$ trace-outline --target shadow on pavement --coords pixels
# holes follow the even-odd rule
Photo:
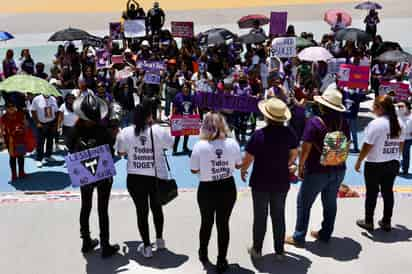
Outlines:
[[[19,191],[55,191],[62,190],[68,187],[71,183],[70,178],[67,174],[63,172],[51,171],[41,171],[37,172],[28,174],[26,178],[14,181],[9,184]]]
[[[136,261],[139,264],[143,266],[152,268],[157,269],[165,269],[176,268],[182,265],[189,260],[189,256],[177,254],[169,250],[153,251],[153,257],[149,260],[145,258],[138,253],[137,250],[138,247],[141,242],[134,241],[130,241],[125,243],[127,246],[127,251],[125,251],[125,255],[128,259]]]
[[[260,259],[256,260],[252,260],[253,264],[258,271],[264,273],[299,274],[303,274],[307,273],[312,263],[309,259],[300,255],[290,252],[286,252],[284,259],[279,261],[275,259],[274,254],[265,255]]]
[[[408,242],[412,241],[412,230],[411,230],[406,227],[402,225],[397,225],[393,227],[391,232],[386,232],[380,229],[370,232],[362,232],[361,234],[365,237],[375,242],[386,243]]]
[[[254,274],[255,272],[248,269],[242,267],[238,264],[231,264],[230,263],[229,268],[225,273],[226,274],[231,274],[229,273],[236,274]],[[216,268],[216,266],[210,263],[204,265],[204,269],[206,272],[206,274],[215,274],[217,273]]]
[[[359,242],[347,237],[341,238],[332,237],[329,243],[324,243],[319,241],[311,242],[307,242],[305,245],[306,250],[320,257],[325,257],[332,258],[338,261],[351,261],[359,258],[359,255],[362,250],[362,247]]]
[[[84,255],[84,257],[87,263],[86,266],[86,274],[108,274],[121,273],[127,271],[127,269],[122,269],[122,266],[126,266],[129,264],[129,260],[125,256],[121,254],[117,254],[110,258],[106,259],[102,259],[100,255],[100,250],[96,250],[95,252]]]

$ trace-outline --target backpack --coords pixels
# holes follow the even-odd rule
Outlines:
[[[348,157],[349,153],[350,146],[350,142],[342,130],[342,119],[341,122],[340,130],[330,131],[323,120],[319,116],[318,118],[325,127],[326,127],[328,131],[324,138],[322,150],[320,150],[321,154],[320,163],[323,166],[339,166],[345,163]]]

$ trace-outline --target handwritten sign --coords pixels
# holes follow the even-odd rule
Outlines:
[[[110,34],[110,38],[113,40],[122,40],[123,38],[122,27],[121,22],[112,22],[109,24]]]
[[[220,94],[204,92],[197,93],[195,98],[195,102],[198,107],[202,109],[225,110],[232,110],[242,112],[259,112],[257,105],[260,99],[254,97],[248,96],[237,96],[225,94]]]
[[[368,89],[369,85],[370,71],[370,67],[352,65],[348,64],[342,64],[341,66],[340,64],[340,69],[338,75],[338,86],[341,87]]]
[[[287,21],[288,13],[286,12],[271,12],[270,25],[270,34],[273,35],[281,35],[285,33],[286,33]]]
[[[146,24],[144,19],[140,19],[136,20],[126,20],[124,23],[124,36],[127,38],[134,38],[145,37],[146,35]]]
[[[171,32],[173,37],[188,38],[193,38],[194,34],[194,23],[192,22],[171,22]]]
[[[171,135],[174,136],[180,136],[199,135],[200,133],[201,122],[200,115],[196,114],[197,115],[172,115],[171,120]]]
[[[79,152],[67,155],[65,159],[67,166],[69,175],[71,179],[73,187],[78,187],[83,186],[97,182],[106,179],[110,178],[116,175],[116,172],[110,148],[108,145],[101,146],[89,149]]]
[[[297,55],[296,48],[296,37],[287,37],[283,38],[277,38],[272,41],[271,56],[271,57],[288,58],[294,57]]]
[[[384,95],[388,94],[392,92],[396,95],[395,96],[396,101],[408,100],[408,99],[411,95],[409,87],[409,85],[405,83],[399,82],[391,83],[393,82],[387,82],[383,81],[380,85],[379,90],[379,95]]]

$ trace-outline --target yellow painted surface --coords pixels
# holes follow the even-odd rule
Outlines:
[[[67,1],[45,0],[2,0],[1,9],[1,13],[23,13],[44,12],[48,13],[53,12],[86,12],[90,13],[99,12],[114,12],[123,10],[126,5],[126,1],[122,0],[71,0]],[[315,4],[357,2],[352,0],[246,0],[189,0],[159,0],[161,7],[166,10],[185,10],[204,9],[227,8],[242,8],[267,6],[288,5]],[[146,9],[150,8],[154,1],[144,0],[139,1],[139,3]]]

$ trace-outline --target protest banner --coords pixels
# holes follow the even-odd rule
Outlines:
[[[271,56],[271,57],[288,58],[294,57],[297,55],[296,48],[296,37],[287,37],[283,38],[276,38],[272,41]]]
[[[348,64],[342,64],[341,66],[340,64],[340,69],[338,75],[338,86],[341,87],[353,88],[368,89],[369,85],[370,71],[370,67],[352,65]]]
[[[109,145],[104,145],[89,149],[79,152],[70,154],[65,157],[69,175],[71,179],[72,185],[74,187],[78,187],[90,184],[105,179],[115,176],[116,172],[111,152]]]
[[[111,58],[111,63],[114,64],[123,64],[124,62],[123,55],[112,55]]]
[[[84,46],[90,46],[96,48],[102,48],[104,47],[104,43],[103,38],[92,36],[88,36],[86,39],[82,40],[83,47]]]
[[[173,37],[186,38],[193,38],[194,34],[194,23],[192,22],[171,22],[171,33]]]
[[[134,73],[132,68],[127,66],[122,70],[118,71],[116,71],[115,78],[119,81],[126,79],[132,76],[133,76]]]
[[[160,85],[161,79],[160,75],[155,73],[149,72],[151,71],[146,71],[145,75],[144,76],[144,81],[147,85],[148,84]]]
[[[286,12],[271,12],[270,25],[270,35],[281,35],[285,33],[286,33],[287,21],[288,13]]]
[[[171,135],[175,137],[176,136],[181,136],[198,135],[200,134],[201,122],[200,115],[196,114],[194,115],[172,115],[171,120]]]
[[[379,95],[384,95],[388,94],[392,92],[395,94],[395,100],[397,101],[408,100],[408,99],[411,95],[410,89],[408,84],[400,82],[393,82],[395,83],[383,81],[380,83],[379,90]]]
[[[137,68],[138,68],[145,71],[155,72],[159,74],[161,70],[166,70],[166,66],[164,62],[158,61],[153,61],[139,60],[137,63]]]
[[[340,67],[341,65],[346,63],[346,58],[333,58],[329,60],[328,61],[328,73],[335,74],[339,73]]]
[[[113,40],[122,40],[123,38],[122,27],[121,22],[112,22],[109,24],[110,34],[110,38]]]
[[[254,97],[248,96],[237,96],[225,94],[220,94],[204,92],[200,92],[196,94],[195,101],[196,105],[202,109],[222,110],[223,109],[228,110],[232,110],[242,112],[259,112],[257,105],[260,99]]]
[[[107,68],[110,66],[110,62],[111,58],[110,53],[108,52],[104,49],[97,49],[96,52],[96,69],[102,69]]]
[[[146,35],[146,24],[144,19],[139,19],[135,20],[126,20],[124,23],[124,36],[127,38],[134,38],[145,37]]]

